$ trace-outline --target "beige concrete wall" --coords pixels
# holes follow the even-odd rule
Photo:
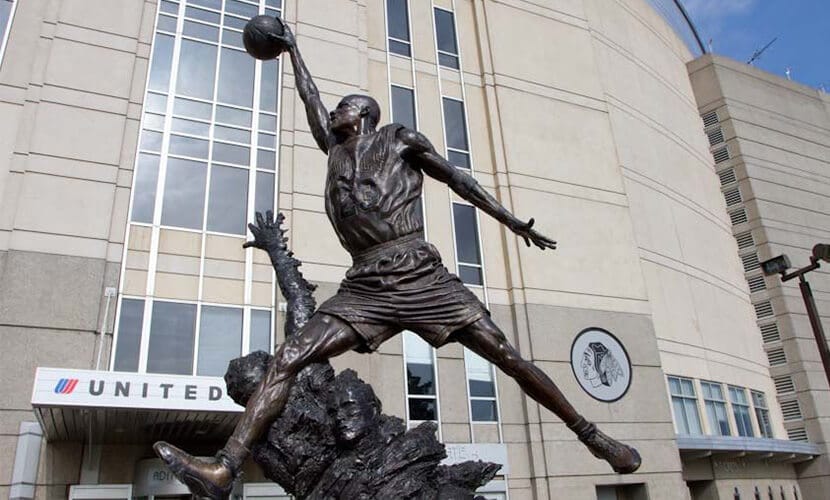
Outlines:
[[[830,178],[827,174],[830,161],[830,101],[826,94],[722,57],[704,57],[689,64],[689,71],[701,113],[717,111],[731,159],[718,165],[719,170],[734,169],[745,208],[749,216],[748,222],[735,227],[735,232],[751,232],[760,261],[785,253],[795,267],[808,265],[812,245],[827,242],[830,234]],[[771,367],[771,375],[791,379],[796,392],[780,394],[782,400],[798,400],[803,418],[786,422],[789,431],[806,428],[808,439],[825,447],[830,429],[830,393],[801,296],[795,281],[782,285],[778,277],[767,277],[766,289],[753,295],[754,302],[771,301],[781,340],[767,345],[769,349],[783,348],[787,359],[785,364]],[[807,499],[825,492],[829,489],[830,463],[823,457],[800,467],[800,483]],[[830,326],[830,279],[823,268],[808,275],[825,330]]]

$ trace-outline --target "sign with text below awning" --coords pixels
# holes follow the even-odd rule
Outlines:
[[[69,441],[81,440],[91,436],[98,442],[149,442],[157,439],[198,437],[202,439],[219,438],[230,433],[243,408],[235,404],[226,393],[224,379],[217,377],[210,377],[50,368],[37,369],[31,402],[48,440]]]

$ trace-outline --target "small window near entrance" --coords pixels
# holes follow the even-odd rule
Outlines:
[[[596,486],[597,500],[647,500],[649,497],[645,484],[632,484],[628,485],[620,485]]]

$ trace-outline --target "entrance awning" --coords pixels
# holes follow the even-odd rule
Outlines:
[[[785,440],[758,438],[715,436],[693,436],[677,435],[677,442],[682,458],[686,460],[692,460],[710,457],[741,458],[748,460],[765,460],[795,463],[811,460],[822,453],[821,448],[815,444]]]
[[[226,395],[224,379],[217,377],[209,377],[49,368],[37,368],[31,402],[47,441],[84,441],[92,436],[97,443],[146,443],[162,440],[185,442],[192,439],[203,441],[222,440],[230,435],[243,409]]]

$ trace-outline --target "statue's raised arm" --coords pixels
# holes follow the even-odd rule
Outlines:
[[[327,154],[334,140],[330,125],[330,115],[320,99],[319,92],[304,62],[296,43],[296,38],[287,24],[283,22],[283,34],[270,33],[270,35],[288,48],[295,75],[296,88],[305,106],[308,122],[314,138],[320,149]]]

